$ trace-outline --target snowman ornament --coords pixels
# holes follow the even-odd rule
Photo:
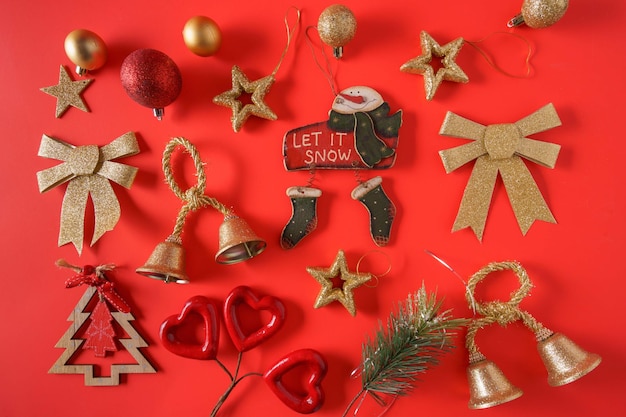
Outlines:
[[[293,129],[285,134],[283,140],[283,161],[287,171],[307,170],[313,173],[318,169],[380,170],[391,168],[395,161],[399,130],[402,123],[402,109],[390,114],[390,106],[376,90],[365,86],[354,86],[341,91],[334,100],[327,120]],[[396,212],[395,206],[382,189],[382,177],[377,176],[363,182],[357,174],[359,184],[351,193],[352,198],[361,202],[369,212],[370,234],[375,244],[383,247],[388,244],[392,225]],[[317,227],[317,216],[316,212],[317,200],[322,194],[321,190],[310,186],[312,177],[306,186],[296,186],[287,188],[287,195],[292,201],[292,217],[284,228],[281,235],[281,246],[285,249],[291,249]]]

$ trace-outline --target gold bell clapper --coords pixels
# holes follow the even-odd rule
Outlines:
[[[139,274],[168,283],[172,282],[181,284],[185,284],[189,282],[185,269],[185,256],[181,238],[186,217],[189,213],[204,207],[211,207],[220,212],[224,217],[224,221],[219,229],[219,248],[215,258],[216,262],[223,264],[232,264],[247,260],[263,252],[266,247],[266,242],[255,234],[244,220],[239,217],[231,210],[214,198],[205,195],[206,179],[202,161],[195,146],[183,137],[174,137],[168,143],[163,153],[162,166],[166,180],[171,189],[178,198],[185,202],[178,214],[173,232],[166,240],[158,245],[144,265],[135,271]],[[179,186],[175,181],[170,162],[172,154],[178,146],[183,146],[193,159],[198,183],[184,191]]]
[[[596,368],[601,362],[600,356],[585,351],[565,336],[547,329],[529,313],[519,308],[520,302],[529,294],[532,284],[525,269],[518,262],[512,261],[491,263],[480,270],[469,279],[467,285],[466,298],[470,306],[479,317],[473,319],[468,326],[466,338],[466,347],[469,353],[469,363],[467,374],[470,393],[469,409],[489,408],[516,399],[522,395],[522,391],[510,383],[499,368],[482,354],[476,345],[475,338],[478,330],[495,323],[504,326],[516,321],[520,321],[535,334],[539,354],[548,372],[548,385],[559,386],[573,382]],[[475,286],[492,272],[511,270],[519,278],[520,288],[512,292],[510,300],[505,302],[497,301],[478,303],[474,297]]]

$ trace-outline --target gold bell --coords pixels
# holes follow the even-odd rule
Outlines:
[[[263,252],[267,245],[265,241],[257,236],[251,229],[247,223],[241,218],[229,213],[224,218],[224,220],[219,229],[219,249],[215,257],[216,262],[223,264],[232,264],[247,260]]]
[[[567,384],[580,378],[595,369],[601,363],[601,356],[587,352],[581,348],[564,335],[559,333],[555,333],[545,339],[539,341],[537,347],[541,358],[548,372],[548,384],[551,386],[558,386]]]
[[[167,240],[158,244],[145,264],[141,267],[136,269],[136,272],[147,277],[164,281],[166,283],[174,282],[180,284],[188,284],[189,280],[185,272],[185,259],[184,248],[180,242]]]
[[[467,369],[467,374],[470,391],[470,399],[468,405],[469,409],[482,409],[498,405],[515,399],[519,397],[523,394],[522,390],[511,384],[498,367],[491,361],[486,359],[482,359],[469,365]]]

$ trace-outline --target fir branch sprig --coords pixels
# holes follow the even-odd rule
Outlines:
[[[362,346],[362,361],[360,365],[362,388],[349,404],[343,415],[344,417],[358,398],[367,393],[371,395],[381,405],[386,406],[383,396],[395,397],[408,395],[415,387],[421,374],[439,363],[439,357],[454,347],[451,337],[456,329],[467,324],[465,319],[452,319],[449,309],[440,313],[442,300],[437,300],[436,293],[427,293],[424,284],[415,294],[410,294],[404,302],[399,302],[397,310],[391,313],[385,325],[379,320],[379,327],[373,338],[369,337]]]

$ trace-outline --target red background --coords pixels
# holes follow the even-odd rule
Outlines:
[[[626,410],[624,399],[623,275],[624,217],[622,119],[624,90],[624,3],[612,1],[573,1],[564,19],[548,29],[515,28],[534,48],[531,79],[504,77],[467,45],[456,60],[471,79],[467,85],[444,82],[431,103],[424,99],[423,77],[399,72],[399,65],[420,54],[419,32],[424,29],[442,44],[461,36],[472,41],[505,29],[505,22],[520,9],[521,1],[345,2],[355,13],[359,29],[341,61],[332,63],[340,89],[355,85],[371,85],[390,103],[391,111],[405,110],[396,165],[383,173],[383,187],[399,209],[390,245],[377,253],[369,235],[367,210],[348,196],[356,184],[352,172],[319,171],[314,184],[324,191],[318,205],[319,228],[291,251],[281,250],[278,237],[292,212],[285,188],[306,183],[309,173],[284,171],[280,147],[285,131],[324,119],[334,98],[323,73],[316,66],[301,29],[289,50],[265,102],[279,115],[276,122],[252,118],[237,135],[231,131],[230,110],[211,103],[212,97],[230,88],[230,68],[236,63],[253,80],[271,73],[286,42],[283,18],[292,1],[230,2],[111,1],[82,3],[59,0],[52,2],[4,2],[0,19],[2,95],[0,115],[4,151],[0,153],[3,201],[1,214],[3,282],[1,293],[0,416],[82,415],[206,416],[229,381],[215,364],[173,356],[159,344],[158,327],[165,317],[178,312],[187,298],[200,294],[222,300],[234,286],[245,284],[283,299],[289,312],[285,328],[269,342],[244,355],[244,371],[263,371],[286,352],[305,347],[317,349],[326,356],[330,371],[324,385],[328,398],[318,416],[339,415],[360,385],[349,373],[359,363],[361,343],[398,302],[425,282],[429,289],[436,290],[456,316],[471,317],[460,281],[423,251],[432,250],[467,278],[488,262],[516,258],[526,267],[536,288],[521,305],[543,323],[603,357],[603,363],[589,375],[565,387],[549,388],[532,336],[518,324],[479,332],[479,346],[525,394],[519,400],[484,411],[467,410],[466,354],[461,336],[456,339],[459,348],[443,358],[441,366],[427,373],[412,396],[398,400],[389,415],[420,413],[451,415],[622,415]],[[447,110],[483,124],[514,122],[552,101],[564,125],[532,137],[563,146],[554,171],[527,163],[559,224],[538,222],[522,237],[500,181],[497,185],[482,244],[469,229],[449,233],[472,165],[446,175],[437,152],[466,142],[437,135]],[[72,272],[54,267],[58,257],[75,264],[116,263],[114,279],[136,316],[134,325],[151,345],[143,351],[159,373],[126,375],[118,387],[84,387],[81,375],[51,375],[46,372],[63,351],[53,347],[69,326],[66,320],[84,289],[64,289],[63,282]],[[140,168],[131,190],[114,186],[123,210],[117,227],[79,257],[72,246],[56,247],[64,185],[40,196],[34,173],[55,163],[36,156],[42,133],[79,145],[104,145],[128,130],[136,132],[142,153],[121,161]],[[185,136],[197,146],[206,165],[208,193],[236,210],[269,245],[265,253],[250,261],[229,267],[214,263],[220,214],[207,209],[189,216],[183,236],[191,285],[165,285],[133,273],[170,232],[181,204],[164,182],[159,159],[171,136]],[[118,74],[124,57],[137,48],[158,48],[176,61],[183,75],[183,91],[160,122],[125,95]],[[62,49],[65,35],[78,27],[97,32],[108,44],[109,60],[83,94],[91,113],[70,109],[60,120],[54,117],[55,99],[38,90],[57,83],[59,64],[73,67]],[[344,249],[352,270],[364,255],[359,270],[382,274],[390,262],[392,270],[373,288],[363,287],[355,291],[358,314],[354,319],[337,303],[315,311],[312,306],[319,288],[304,267],[330,265],[339,249]],[[297,415],[277,400],[260,380],[251,378],[238,386],[222,410],[223,416]],[[185,48],[180,31],[188,18],[201,14],[213,17],[223,30],[223,45],[216,57],[199,58]],[[501,68],[523,74],[526,45],[515,37],[495,36],[480,45],[494,56]],[[506,297],[517,281],[511,278],[483,283],[480,298]],[[302,28],[315,24],[327,1],[302,1]],[[234,366],[235,350],[222,330],[219,358],[229,367]],[[180,156],[177,167],[193,183],[191,160]]]

